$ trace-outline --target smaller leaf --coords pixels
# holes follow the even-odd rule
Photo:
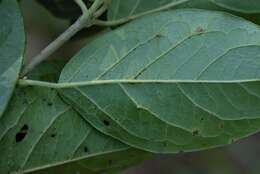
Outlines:
[[[1,90],[0,97],[0,119],[8,103],[14,89],[18,76],[22,63],[23,55],[25,44],[25,37],[23,23],[18,4],[16,0],[2,0],[0,3],[0,14],[1,18],[0,23],[0,92]]]
[[[47,88],[37,88],[29,87],[27,88],[17,89],[8,109],[4,115],[0,120],[0,173],[5,174],[17,171],[21,173],[34,172],[53,174],[58,173],[69,174],[79,172],[85,173],[88,172],[90,173],[118,168],[123,168],[136,163],[146,157],[145,153],[125,145],[114,139],[102,134],[96,130],[84,120],[68,105],[62,101],[55,91]]]

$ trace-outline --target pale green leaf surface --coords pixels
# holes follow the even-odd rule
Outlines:
[[[61,173],[66,174],[77,173],[93,173],[110,170],[116,168],[123,168],[135,163],[144,158],[144,153],[138,150],[132,149],[116,140],[100,133],[79,116],[71,107],[62,101],[55,90],[44,88],[37,88],[29,87],[27,88],[17,89],[6,112],[0,121],[0,173],[5,174],[14,172],[23,173],[45,173],[52,174]]]
[[[25,39],[24,32],[23,23],[18,4],[16,0],[2,0],[0,3],[0,14],[1,18],[0,23],[0,92],[1,90],[0,97],[0,119],[7,105],[14,89],[22,63],[23,53],[25,45]]]
[[[87,120],[99,130],[135,147],[154,152],[168,152],[191,151],[223,145],[258,131],[260,122],[260,98],[259,81],[260,73],[259,69],[260,59],[260,32],[259,27],[249,22],[222,12],[213,12],[201,10],[178,10],[156,14],[137,20],[99,38],[81,50],[65,67],[60,78],[60,82],[85,82],[85,84],[68,89],[61,89],[62,96]]]

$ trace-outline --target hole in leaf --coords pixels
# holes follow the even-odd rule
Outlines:
[[[110,122],[106,120],[103,120],[104,125],[109,126],[110,124]]]
[[[192,134],[194,135],[192,136],[197,136],[199,134],[199,130],[193,130]]]
[[[18,133],[17,132],[15,139],[16,137],[16,141],[17,143],[22,141],[26,136],[28,132],[29,128],[29,126],[25,124],[24,126],[23,124],[23,126]]]
[[[84,152],[86,152],[86,154],[89,150],[87,146],[84,147]]]

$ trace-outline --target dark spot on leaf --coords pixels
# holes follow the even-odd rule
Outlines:
[[[165,36],[161,33],[156,33],[156,35],[155,36],[159,38]]]
[[[194,135],[192,136],[197,136],[199,134],[199,130],[195,130],[197,129],[193,130],[192,134]]]
[[[84,152],[86,152],[86,154],[89,150],[87,146],[84,147]]]
[[[197,27],[196,29],[196,33],[201,33],[206,32],[204,31],[206,30],[201,27]]]
[[[24,126],[23,124],[23,126],[18,133],[17,132],[15,139],[16,137],[16,141],[17,143],[22,141],[26,136],[28,132],[29,128],[29,126],[25,124]]]
[[[110,122],[106,120],[103,120],[104,125],[109,126],[110,124]]]
[[[52,106],[54,104],[52,102],[48,102],[47,104],[48,106]]]
[[[223,126],[225,125],[221,124],[218,126],[222,129],[225,127]]]
[[[200,120],[201,122],[204,121],[204,118],[201,118]]]
[[[45,101],[48,99],[44,98],[42,100],[43,102],[47,102]]]
[[[112,160],[108,160],[108,165],[112,165],[113,161]]]
[[[52,133],[54,134],[51,134],[51,137],[54,138],[56,137],[56,134]]]

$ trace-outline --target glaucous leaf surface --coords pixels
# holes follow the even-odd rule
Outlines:
[[[14,89],[22,63],[24,47],[25,47],[25,38],[22,18],[20,12],[18,4],[16,0],[2,0],[0,3],[0,14],[1,18],[0,23],[0,92],[1,90],[0,97],[0,119],[8,103]]]
[[[131,148],[116,140],[100,133],[79,116],[72,108],[61,100],[56,91],[46,88],[41,88],[29,87],[27,88],[20,88],[16,90],[14,95],[6,112],[0,121],[0,173],[5,174],[14,172],[27,173],[45,173],[52,174],[61,173],[65,174],[78,173],[92,173],[111,170],[117,168],[123,168],[135,163],[144,158],[145,153]]]
[[[219,10],[224,11],[235,12],[234,11],[242,13],[260,13],[260,1],[258,0],[241,1],[235,0],[189,0],[184,2],[183,0],[159,0],[161,1],[155,0],[130,0],[132,1],[124,0],[112,0],[112,2],[108,10],[108,19],[113,20],[133,15],[141,13],[150,10],[160,7],[169,3],[175,3],[173,2],[180,3],[180,4],[175,6],[175,8],[197,8],[211,10]],[[239,14],[241,16],[246,17],[248,17],[242,14]],[[257,16],[257,19],[259,19],[259,16]]]
[[[60,90],[61,95],[89,122],[102,132],[118,139],[128,144],[141,149],[154,152],[167,153],[183,151],[193,151],[213,147],[230,143],[238,139],[258,131],[260,127],[260,91],[259,72],[260,60],[260,30],[258,26],[240,18],[225,13],[200,10],[177,10],[155,14],[142,18],[104,35],[82,49],[65,67],[60,78],[60,82],[71,83],[68,88]]]

